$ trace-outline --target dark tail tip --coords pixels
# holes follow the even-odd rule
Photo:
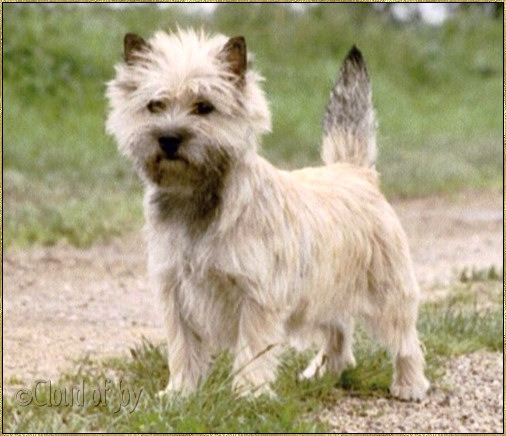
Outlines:
[[[361,64],[365,63],[361,52],[354,44],[349,51],[345,58],[345,62],[350,61]]]

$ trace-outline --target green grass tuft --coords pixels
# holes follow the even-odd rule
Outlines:
[[[490,281],[503,281],[503,273],[502,268],[499,272],[495,266],[491,266],[491,267],[483,269],[474,268],[464,268],[461,272],[459,276],[460,282],[465,283],[475,282]]]
[[[501,351],[503,347],[503,321],[502,310],[489,310],[482,312],[478,312],[471,309],[463,310],[456,310],[449,306],[445,308],[434,308],[429,306],[421,313],[419,324],[422,335],[422,341],[429,350],[436,354],[448,356],[467,353],[483,349],[491,351]]]

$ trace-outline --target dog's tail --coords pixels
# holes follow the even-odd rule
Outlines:
[[[323,133],[322,156],[324,163],[329,165],[336,162],[348,162],[362,166],[374,167],[376,158],[376,121],[372,101],[372,91],[369,76],[361,53],[354,45],[348,53],[340,70],[338,78],[332,91],[330,97],[323,120]]]

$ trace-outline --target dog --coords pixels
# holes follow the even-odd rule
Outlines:
[[[430,385],[424,375],[424,359],[416,328],[419,294],[406,237],[397,216],[380,191],[374,166],[376,125],[369,77],[360,51],[354,46],[345,58],[323,120],[322,158],[326,166],[289,171],[278,170],[257,153],[261,136],[271,130],[271,115],[261,85],[262,77],[253,70],[244,37],[207,36],[203,31],[179,30],[174,33],[157,32],[149,41],[131,33],[124,37],[124,60],[116,66],[116,77],[106,85],[110,107],[106,127],[145,183],[144,205],[149,275],[160,296],[166,323],[170,380],[163,393],[187,393],[196,389],[205,377],[215,352],[222,350],[233,350],[233,387],[240,393],[271,393],[280,352],[287,341],[310,337],[319,338],[321,349],[300,376],[309,379],[330,371],[338,376],[345,367],[356,364],[352,350],[353,320],[360,318],[392,355],[394,369],[391,394],[403,400],[422,400]]]

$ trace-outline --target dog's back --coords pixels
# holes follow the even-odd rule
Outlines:
[[[331,94],[323,120],[323,133],[322,156],[324,163],[328,165],[338,162],[346,162],[361,166],[374,167],[376,156],[376,122],[372,102],[372,91],[369,76],[361,53],[354,45],[346,56]]]

